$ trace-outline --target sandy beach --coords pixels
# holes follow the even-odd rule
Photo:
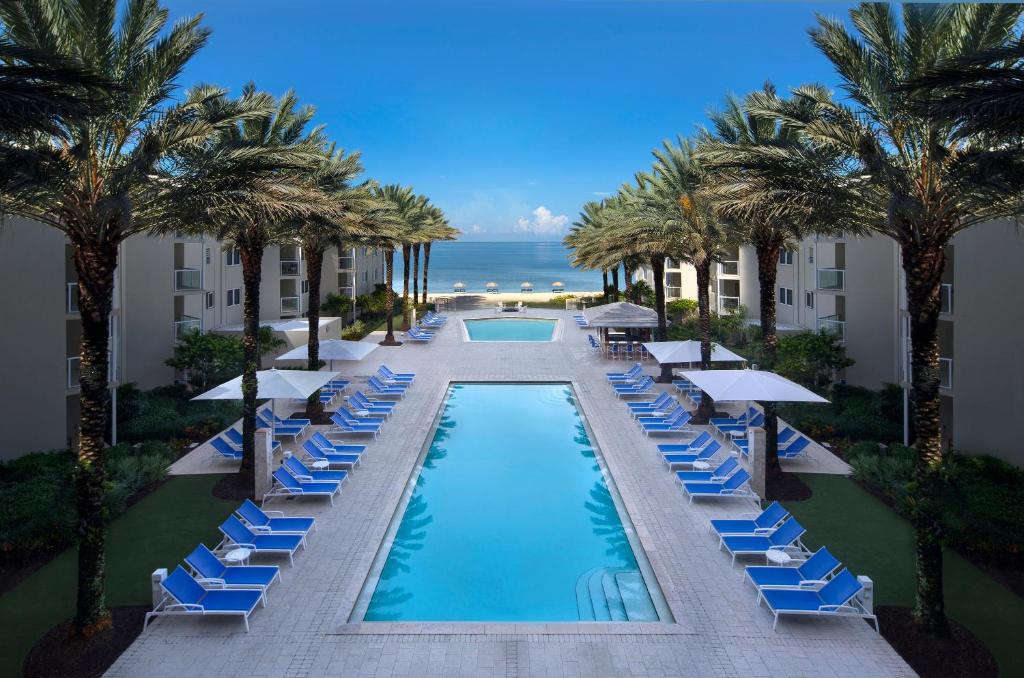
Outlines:
[[[451,292],[429,293],[428,298],[432,301],[439,297],[452,298],[469,298],[474,297],[483,298],[494,303],[503,302],[513,302],[522,301],[528,305],[530,301],[541,302],[550,301],[552,297],[571,295],[578,298],[583,297],[595,297],[600,295],[601,291],[570,291],[553,293],[549,291],[527,292],[514,291],[516,292],[485,293],[481,292],[453,293]]]

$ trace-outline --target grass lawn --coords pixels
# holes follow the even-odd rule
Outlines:
[[[814,549],[824,544],[855,574],[867,574],[875,583],[875,604],[912,607],[914,599],[914,575],[913,532],[911,524],[847,478],[840,476],[804,474],[800,477],[813,489],[814,497],[806,502],[787,502],[786,506],[808,530],[805,544]],[[955,553],[946,550],[944,576],[947,614],[967,627],[989,647],[998,662],[1001,676],[1024,676],[1024,654],[1020,646],[1020,629],[1024,627],[1024,600]]]
[[[158,567],[173,567],[202,540],[212,547],[219,539],[218,526],[235,507],[236,502],[215,499],[210,490],[221,476],[216,475],[176,476],[132,507],[110,525],[107,553],[107,603],[112,606],[148,604],[151,600],[149,574]],[[49,628],[74,615],[76,583],[76,552],[72,548],[62,553],[0,598],[0,676],[20,676],[23,659],[36,642]]]

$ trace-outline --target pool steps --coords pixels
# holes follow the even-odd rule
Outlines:
[[[620,622],[659,621],[658,615],[639,571],[625,568],[595,568],[584,573],[577,579],[576,590],[579,617],[581,621],[607,621]]]

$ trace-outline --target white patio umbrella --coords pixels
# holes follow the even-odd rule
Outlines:
[[[780,375],[767,371],[745,369],[741,370],[708,370],[684,371],[682,375],[716,401],[812,402],[827,403],[827,400],[810,390]]]
[[[257,372],[257,398],[270,398],[272,406],[272,428],[275,424],[276,410],[276,399],[295,399],[304,400],[338,375],[336,372],[289,370],[270,369]],[[210,400],[219,399],[242,400],[241,375],[193,398],[191,400]]]
[[[643,345],[659,364],[683,364],[701,362],[700,342],[693,340],[682,341],[646,342]],[[711,362],[745,362],[745,358],[716,343],[712,343]]]
[[[320,340],[319,347],[319,353],[320,359],[329,361],[331,370],[333,370],[333,361],[337,360],[346,361],[359,361],[377,348],[377,344],[373,343],[335,339]],[[308,344],[303,344],[277,357],[275,361],[294,360],[308,360]]]

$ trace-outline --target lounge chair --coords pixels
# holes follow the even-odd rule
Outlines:
[[[759,413],[759,410],[753,406],[749,406],[747,410],[741,415],[737,417],[731,417],[733,416],[710,418],[709,423],[714,429],[721,425],[740,424],[744,424],[752,417]]]
[[[233,460],[241,460],[243,455],[241,450],[237,449],[226,440],[220,436],[215,436],[210,442],[213,452],[213,457],[221,457]]]
[[[635,363],[627,372],[610,372],[606,373],[606,378],[610,381],[634,381],[643,376],[643,367],[641,363]]]
[[[243,504],[234,512],[247,523],[251,530],[258,534],[298,534],[304,537],[312,530],[316,528],[316,521],[314,517],[285,516],[281,511],[267,511],[260,508],[250,500],[246,499]]]
[[[370,400],[360,391],[358,391],[348,398],[348,402],[353,409],[354,413],[360,416],[381,415],[388,417],[393,413],[397,403],[393,401]]]
[[[144,631],[151,619],[160,616],[239,616],[243,618],[247,633],[249,629],[248,618],[263,598],[263,591],[256,589],[247,590],[222,588],[208,589],[199,583],[179,565],[160,585],[166,595],[155,608],[144,616]]]
[[[709,439],[709,441],[701,447],[694,447],[695,452],[677,453],[662,453],[663,459],[670,470],[680,466],[687,467],[691,467],[697,462],[709,462],[721,449],[721,445],[717,440]]]
[[[803,436],[794,439],[795,431],[789,427],[785,427],[778,435],[777,440],[777,448],[780,459],[785,458],[788,452],[791,458],[803,455],[806,455],[806,450],[810,441]],[[733,438],[731,442],[745,457],[749,455],[749,439],[745,438]],[[792,452],[789,451],[792,446]],[[803,442],[799,442],[802,438]]]
[[[748,519],[712,519],[709,523],[709,532],[713,532],[720,536],[729,534],[754,535],[770,532],[789,516],[788,512],[779,502],[774,502],[764,510]]]
[[[329,439],[322,433],[317,431],[309,438],[313,443],[323,451],[328,454],[339,454],[360,455],[368,449],[365,445],[358,445],[338,443]]]
[[[298,427],[304,432],[307,427],[311,425],[311,420],[306,418],[294,418],[282,419],[270,410],[264,410],[259,414],[262,414],[266,420],[273,420],[276,426],[281,427]]]
[[[275,437],[279,436],[290,437],[297,439],[304,432],[304,427],[294,426],[277,426],[273,424],[265,417],[258,412],[255,416],[257,427],[263,429],[271,429]]]
[[[276,482],[273,488],[265,495],[263,501],[264,505],[271,498],[277,496],[322,497],[328,497],[333,507],[333,496],[340,493],[341,483],[337,481],[316,481],[312,482],[300,481],[282,468],[278,468],[273,472],[273,477]]]
[[[654,411],[666,411],[678,402],[667,392],[663,392],[654,399],[643,401],[626,403],[627,408],[633,416],[644,416],[644,413],[648,413]]]
[[[825,547],[821,548],[798,566],[747,566],[745,576],[756,588],[803,588],[807,587],[818,588],[825,584],[828,578],[841,564]]]
[[[754,427],[763,426],[765,418],[763,413],[758,412],[754,417],[751,417],[746,423],[722,424],[715,427],[722,435],[740,433],[745,433],[749,428]]]
[[[228,440],[228,441],[237,451],[241,452],[243,441],[242,435],[236,428],[229,428],[223,434]],[[272,444],[272,449],[275,453],[281,448],[282,442],[273,439]]]
[[[426,333],[415,328],[410,328],[406,334],[407,338],[413,341],[427,343],[433,340],[433,335]]]
[[[784,460],[807,456],[807,450],[810,444],[810,440],[804,436],[800,436],[785,445],[778,447],[778,456],[780,460]]]
[[[371,376],[368,380],[368,388],[374,395],[381,396],[404,398],[407,388],[403,386],[391,386],[383,384],[379,379]]]
[[[662,422],[654,422],[640,421],[641,426],[645,435],[649,435],[652,433],[660,433],[683,432],[692,430],[689,423],[692,418],[692,414],[688,411],[680,407],[678,413],[670,419]]]
[[[379,419],[376,424],[355,422],[348,419],[343,415],[336,412],[331,417],[333,425],[329,432],[334,433],[368,434],[378,438],[381,425]]]
[[[613,391],[617,397],[630,397],[648,394],[653,390],[654,382],[653,378],[649,376],[645,376],[635,384],[623,385],[612,384]]]
[[[726,459],[714,469],[703,471],[677,471],[676,476],[677,482],[683,483],[688,482],[718,482],[726,479],[740,467],[736,458],[730,456]]]
[[[778,527],[766,534],[752,535],[721,535],[720,540],[720,548],[724,548],[731,555],[733,564],[739,555],[752,555],[765,556],[768,550],[777,550],[789,553],[795,552],[800,553],[806,551],[799,541],[806,529],[794,518],[790,517]]]
[[[387,365],[381,364],[377,373],[391,380],[407,382],[411,384],[415,378],[415,373],[396,373],[389,369]]]
[[[879,629],[877,617],[866,609],[864,605],[857,597],[864,587],[847,569],[844,569],[818,590],[798,589],[759,589],[758,604],[764,600],[774,615],[773,631],[776,627],[781,614],[829,617],[856,617],[871,620],[877,633]]]
[[[263,593],[264,605],[266,601],[266,589],[275,581],[280,581],[280,568],[275,565],[258,566],[242,565],[226,566],[204,544],[200,543],[185,559],[186,564],[192,569],[200,584],[212,584],[230,588],[260,589]]]
[[[714,440],[709,432],[704,431],[691,441],[683,443],[657,444],[657,450],[662,454],[692,454],[703,448]]]
[[[244,524],[235,516],[231,515],[218,527],[225,536],[224,546],[229,547],[247,548],[258,554],[283,554],[288,556],[290,563],[294,566],[294,555],[298,548],[304,544],[302,535],[290,534],[257,534]],[[285,473],[279,469],[275,474],[280,473]]]
[[[636,417],[637,423],[641,425],[647,424],[668,423],[677,419],[687,412],[687,409],[678,404],[668,409],[670,410],[662,414],[642,414]]]
[[[304,464],[295,456],[290,456],[284,460],[283,465],[285,469],[301,482],[334,482],[343,483],[348,477],[348,472],[343,470],[317,470],[311,469]]]
[[[741,469],[724,481],[720,482],[686,482],[682,484],[682,490],[688,497],[691,504],[695,498],[731,498],[735,497],[750,498],[756,498],[756,494],[748,487],[750,476],[746,469]]]
[[[361,455],[358,453],[337,453],[325,450],[310,439],[304,442],[302,446],[304,450],[313,462],[326,462],[327,466],[344,466],[353,468],[359,464]],[[355,447],[364,447],[362,446],[352,446]]]

